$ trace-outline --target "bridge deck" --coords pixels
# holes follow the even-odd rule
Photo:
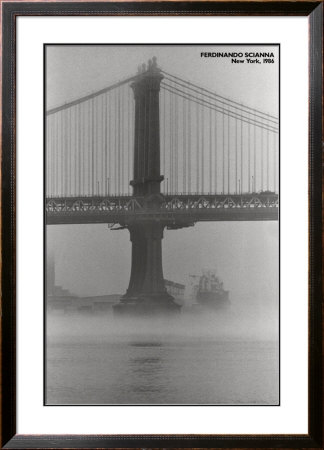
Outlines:
[[[123,196],[73,197],[65,197],[45,198],[46,225],[63,224],[119,223],[124,226],[139,220],[161,220],[176,228],[200,221],[255,221],[278,220],[279,212],[279,198],[277,193],[253,193],[238,195],[208,194],[204,195],[196,194],[162,195],[160,207],[148,207],[145,197]]]

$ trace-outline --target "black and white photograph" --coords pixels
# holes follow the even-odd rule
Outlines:
[[[279,189],[280,185],[279,112],[280,92],[279,85],[280,47],[276,44],[142,44],[66,44],[44,45],[44,136],[44,239],[44,405],[143,405],[225,405],[280,406],[279,324],[280,320],[280,263]]]

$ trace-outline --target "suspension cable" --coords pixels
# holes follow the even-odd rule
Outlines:
[[[259,111],[255,112],[251,112],[252,108],[246,107],[244,105],[238,104],[241,106],[232,105],[222,100],[215,98],[215,94],[211,95],[205,94],[201,88],[195,89],[178,82],[175,83],[178,85],[192,92],[188,92],[183,90],[175,87],[175,89],[185,94],[194,96],[195,95],[190,93],[193,92],[201,96],[202,95],[207,98],[211,100],[215,101],[223,105],[236,110],[232,112],[238,111],[242,112],[246,114],[252,114],[252,115],[268,122],[272,122],[273,124],[278,125],[278,119],[276,118],[273,119],[268,117],[273,117]],[[166,77],[163,79],[169,81],[175,81],[170,78]],[[203,97],[201,101],[206,101]],[[163,84],[167,84],[164,82],[163,80]],[[248,111],[245,110],[248,109]]]
[[[172,86],[163,83],[163,85],[161,85],[161,89],[164,89],[174,94],[192,101],[198,104],[207,108],[213,109],[225,115],[227,115],[233,118],[239,118],[241,121],[255,125],[273,132],[278,132],[278,130],[270,125],[260,122],[256,120],[250,121],[247,117],[242,115],[238,115],[231,111],[227,110],[223,107],[221,108],[213,104],[202,99],[200,99],[190,94],[183,94],[181,90],[180,93]]]
[[[255,112],[260,113],[266,116],[277,120],[277,118],[276,117],[269,114],[256,109],[252,108],[248,106],[245,106],[240,103],[215,93],[203,87],[197,85],[193,83],[176,76],[166,72],[166,71],[161,70],[162,73],[173,78],[177,80],[179,80],[189,85],[199,89],[222,99],[226,101],[245,108]]]

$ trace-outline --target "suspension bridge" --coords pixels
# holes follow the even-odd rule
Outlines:
[[[253,221],[278,220],[279,153],[278,148],[279,123],[276,117],[218,94],[210,90],[160,69],[155,58],[138,68],[137,73],[106,88],[46,112],[46,225],[66,224],[107,223],[111,229],[128,228],[132,243],[132,263],[130,283],[127,292],[115,309],[119,312],[130,311],[175,310],[179,308],[165,289],[162,268],[162,241],[164,228],[175,229],[191,226],[200,221]]]

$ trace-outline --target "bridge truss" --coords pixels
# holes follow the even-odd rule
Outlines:
[[[255,194],[240,195],[193,195],[183,194],[162,196],[160,204],[155,208],[147,208],[147,201],[146,197],[120,196],[104,197],[106,196],[63,198],[55,197],[46,199],[46,208],[47,224],[96,223],[106,223],[110,224],[119,223],[125,225],[145,218],[163,220],[175,224],[180,221],[182,225],[186,221],[193,223],[200,221],[255,220],[278,220],[278,195],[271,193]]]

